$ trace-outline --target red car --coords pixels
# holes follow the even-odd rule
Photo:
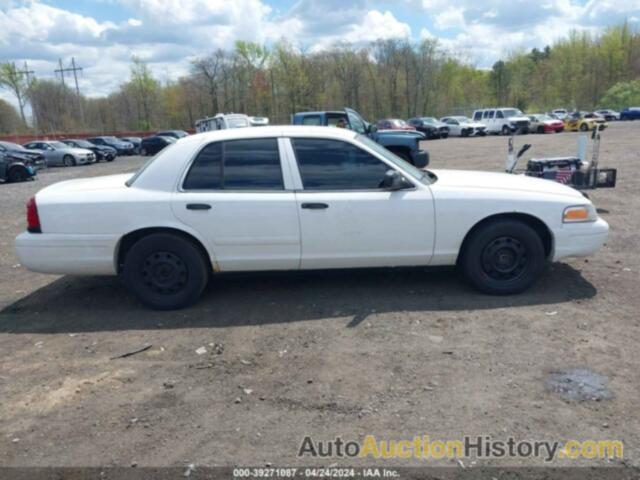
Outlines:
[[[531,122],[530,124],[529,131],[533,133],[558,133],[564,131],[564,124],[561,120],[557,119],[545,114],[534,114],[528,116]]]
[[[416,128],[408,124],[405,120],[399,119],[383,119],[378,121],[376,125],[379,130],[408,130],[415,131]]]

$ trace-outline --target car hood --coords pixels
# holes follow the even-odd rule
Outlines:
[[[522,116],[511,116],[513,117],[508,117],[507,119],[512,122],[522,122],[527,121],[525,122],[530,122],[530,120],[528,117]]]
[[[397,130],[385,129],[383,130],[377,130],[376,133],[378,135],[387,137],[388,136],[413,136],[420,139],[425,138],[425,136],[423,133],[416,130]]]
[[[567,196],[585,200],[580,192],[572,188],[554,181],[531,177],[524,175],[501,173],[460,170],[431,170],[438,178],[434,185],[438,187],[449,187],[465,189],[479,189],[502,190]]]

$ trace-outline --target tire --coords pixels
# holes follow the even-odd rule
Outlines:
[[[115,158],[114,156],[109,156],[111,157],[106,157],[106,161],[109,162],[113,162]]]
[[[485,293],[495,295],[505,295],[519,293],[530,287],[540,276],[546,262],[545,253],[541,238],[535,230],[528,225],[518,220],[501,219],[489,222],[477,229],[465,243],[460,265],[465,276],[475,288]]]
[[[141,156],[147,156],[148,154],[146,148],[141,148],[140,152]]]
[[[11,183],[16,183],[24,181],[29,177],[23,167],[15,166],[9,169],[7,177],[7,181]]]
[[[537,133],[539,134],[543,134],[545,133],[544,128],[543,126],[539,126],[537,129]]]
[[[144,237],[136,242],[127,253],[124,262],[122,273],[123,280],[131,292],[144,304],[152,308],[160,310],[168,310],[186,307],[196,302],[207,285],[209,277],[208,263],[198,247],[191,241],[179,235],[168,233],[158,233]]]
[[[504,125],[501,130],[501,134],[505,136],[510,135],[511,135],[512,132],[510,128],[506,125]]]
[[[589,130],[589,127],[587,123],[582,123],[580,126],[580,131],[585,132]]]
[[[447,139],[449,135],[448,133],[446,134],[442,134],[441,137],[443,139]]]
[[[69,155],[65,155],[63,158],[63,164],[65,167],[76,166],[76,162],[73,156]]]

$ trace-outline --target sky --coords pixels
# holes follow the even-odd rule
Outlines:
[[[254,41],[269,45],[283,38],[304,51],[321,51],[338,42],[362,45],[379,38],[410,38],[417,41],[424,38],[437,38],[442,46],[462,59],[481,68],[489,68],[498,59],[518,49],[541,48],[575,29],[596,32],[609,25],[628,21],[633,28],[640,28],[640,0],[324,0],[0,0],[0,61],[14,61],[21,66],[26,62],[39,78],[53,78],[59,58],[66,67],[74,56],[77,65],[83,68],[79,79],[81,92],[92,97],[107,95],[128,79],[132,54],[145,60],[159,80],[171,80],[187,73],[191,60],[220,48],[232,48],[236,40]],[[0,91],[0,97],[15,103],[8,92]]]

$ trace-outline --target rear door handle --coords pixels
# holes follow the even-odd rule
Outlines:
[[[191,203],[186,205],[186,208],[190,210],[209,210],[211,209],[211,205],[207,204],[195,203]]]
[[[329,208],[329,205],[325,203],[302,203],[301,208],[306,209],[325,209]]]

